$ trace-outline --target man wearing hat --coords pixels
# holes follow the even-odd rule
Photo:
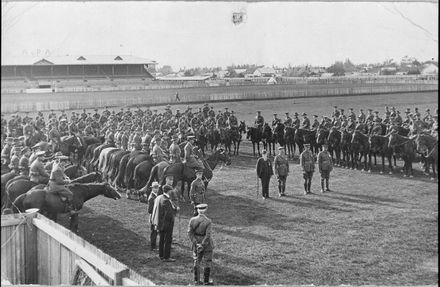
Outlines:
[[[153,223],[153,218],[152,216],[154,205],[155,200],[159,194],[159,186],[158,182],[154,181],[152,184],[152,189],[150,194],[148,198],[148,207],[147,209],[149,214],[150,230],[150,246],[151,250],[155,250],[157,245],[156,246],[157,240],[157,231],[155,226]]]
[[[228,108],[229,107],[225,107],[225,112],[223,113],[226,118],[229,118],[230,116],[230,112]]]
[[[296,128],[294,129],[299,129],[300,125],[300,123],[299,114],[296,112],[295,111],[294,116],[292,120],[292,127]]]
[[[401,126],[403,121],[401,115],[400,116],[400,111],[397,110],[395,113],[395,115],[392,119],[391,121],[392,125],[397,126]]]
[[[211,106],[209,112],[208,111],[208,116],[211,118],[215,118],[215,113],[214,108],[215,107]]]
[[[169,152],[170,162],[172,164],[177,163],[181,163],[181,150],[178,144],[179,139],[177,135],[173,135],[172,139],[172,143],[169,148]]]
[[[332,113],[332,117],[336,117],[339,118],[340,114],[340,113],[337,106],[334,106],[334,109]]]
[[[333,167],[331,156],[329,152],[328,151],[328,144],[326,143],[322,145],[324,146],[322,151],[318,153],[318,166],[321,177],[321,192],[330,191],[329,186],[329,177]],[[324,187],[324,183],[325,181],[325,185]]]
[[[157,137],[155,143],[155,144],[151,152],[151,156],[152,156],[155,162],[155,164],[157,164],[163,161],[168,161],[167,157],[163,151],[161,145],[162,141],[161,137]]]
[[[353,122],[355,122],[357,117],[356,116],[352,107],[351,109],[350,107],[349,112],[348,118],[351,119],[352,119]]]
[[[274,157],[274,173],[278,180],[279,196],[285,196],[286,182],[287,177],[289,172],[289,163],[287,157],[286,159],[285,147],[280,146],[278,149],[279,151],[278,155]]]
[[[38,151],[34,154],[36,154],[36,158],[32,163],[31,162],[29,176],[30,174],[30,181],[34,182],[36,184],[47,184],[49,181],[49,175],[46,171],[44,167],[44,165],[42,161],[45,154],[45,152],[43,151]]]
[[[415,107],[414,110],[414,114],[417,116],[421,117],[421,115],[418,109],[418,107]]]
[[[304,146],[305,150],[301,153],[300,158],[300,165],[302,169],[304,181],[304,194],[312,193],[311,192],[311,183],[314,171],[315,165],[315,159],[313,154],[310,149],[310,144],[304,144]]]
[[[32,125],[30,121],[28,121],[23,127],[23,134],[27,140],[28,139],[31,138],[35,131],[35,129],[33,125]]]
[[[193,267],[194,283],[196,285],[203,284],[200,281],[201,262],[204,261],[204,266],[203,273],[204,277],[203,282],[204,285],[213,285],[210,279],[212,264],[214,244],[211,236],[212,228],[212,222],[206,215],[208,204],[200,204],[196,206],[198,211],[198,215],[191,218],[188,225],[188,236],[192,244],[192,252],[194,263]]]
[[[9,168],[12,170],[17,174],[19,173],[19,162],[21,155],[21,148],[17,146],[16,146],[12,148],[12,154],[9,165]]]
[[[359,123],[362,124],[366,122],[366,116],[362,108],[361,110],[360,108],[359,112],[360,112],[357,118]]]
[[[290,127],[292,126],[292,122],[293,122],[291,117],[289,116],[289,112],[286,112],[285,114],[286,116],[284,122],[285,127]]]
[[[64,170],[66,164],[68,160],[68,157],[63,155],[58,155],[52,167],[51,173],[49,178],[49,182],[47,190],[48,193],[56,193],[62,197],[66,202],[66,212],[74,213],[74,209],[72,205],[73,197],[73,193],[66,188],[65,185],[71,182],[69,178],[65,175]]]
[[[190,192],[190,199],[194,209],[193,212],[194,216],[195,216],[199,213],[197,213],[197,209],[196,207],[198,204],[205,203],[205,184],[202,178],[203,174],[203,170],[199,170],[197,171],[196,172],[196,179],[191,183]]]
[[[269,198],[269,187],[270,179],[273,174],[273,170],[271,161],[268,158],[267,151],[263,149],[262,153],[262,157],[257,160],[256,170],[257,174],[257,177],[260,178],[262,186],[262,195],[263,199]]]
[[[67,123],[67,119],[62,118],[60,121],[59,126],[59,130],[61,138],[63,136],[64,136],[68,135],[69,127]]]
[[[272,129],[277,128],[275,127],[279,124],[277,123],[281,123],[281,120],[277,117],[277,113],[274,113],[273,116],[274,117],[272,121]]]
[[[257,111],[257,116],[255,117],[255,121],[254,123],[256,127],[257,127],[262,131],[264,123],[264,119],[262,115],[261,116],[261,111]]]
[[[309,130],[310,128],[310,120],[308,118],[306,113],[304,113],[302,114],[303,118],[303,119],[301,123],[301,128],[304,129]]]
[[[11,137],[7,137],[6,139],[6,143],[4,147],[2,149],[1,153],[1,157],[3,161],[4,164],[9,164],[10,160],[10,156],[13,145],[13,138]]]
[[[438,141],[438,115],[436,114],[432,116],[433,122],[433,124],[432,124],[430,132],[432,136],[436,138]]]
[[[170,257],[171,253],[172,234],[173,232],[175,217],[178,208],[174,205],[170,199],[170,192],[174,189],[168,185],[163,187],[163,193],[155,198],[152,214],[152,221],[160,235],[159,246],[159,257],[162,261],[167,262],[173,262],[177,260]]]
[[[233,111],[231,111],[231,113],[227,121],[231,129],[232,128],[238,128],[238,120],[236,116],[235,117],[235,112]]]
[[[197,170],[204,170],[204,166],[202,162],[199,160],[194,152],[194,147],[193,145],[195,140],[195,136],[191,134],[187,136],[188,141],[184,148],[184,157],[186,166],[189,167],[193,168]]]
[[[318,119],[318,115],[315,115],[313,116],[314,118],[313,122],[311,126],[311,130],[314,131],[318,130],[320,126],[320,123]]]
[[[31,151],[29,147],[24,147],[22,150],[22,155],[19,161],[19,165],[20,175],[29,176],[29,158]]]
[[[426,110],[426,114],[424,116],[422,120],[425,122],[427,122],[431,120],[432,116],[430,113],[430,109],[428,107]]]

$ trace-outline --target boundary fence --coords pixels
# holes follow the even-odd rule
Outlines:
[[[155,285],[152,281],[148,280],[70,231],[40,214],[23,214],[1,215],[1,264],[2,280],[7,280],[15,285],[26,284],[55,285],[76,285],[79,272],[83,273],[81,277],[86,277],[96,285],[102,286],[107,285],[117,285],[134,286],[138,285],[149,286]]]

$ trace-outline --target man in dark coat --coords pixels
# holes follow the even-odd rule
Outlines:
[[[262,157],[258,159],[256,169],[258,178],[260,178],[262,185],[262,193],[263,199],[269,198],[269,187],[270,179],[273,174],[273,170],[271,161],[268,159],[266,150],[262,150]]]
[[[153,182],[152,185],[152,190],[148,198],[148,209],[150,225],[150,244],[151,250],[155,250],[156,249],[157,237],[157,231],[156,227],[153,223],[153,211],[155,200],[158,196],[159,186],[158,182]]]
[[[153,209],[152,218],[153,224],[155,224],[160,236],[159,245],[159,256],[162,261],[167,262],[172,262],[177,261],[173,258],[170,258],[171,250],[172,236],[174,224],[175,217],[177,209],[174,205],[170,199],[170,194],[173,188],[167,185],[163,189],[163,194],[158,196],[155,201]]]
[[[311,193],[311,183],[314,171],[315,160],[313,155],[311,151],[310,150],[310,144],[304,144],[305,149],[302,154],[301,152],[300,159],[300,165],[303,172],[304,184],[304,193],[305,195],[309,193]]]

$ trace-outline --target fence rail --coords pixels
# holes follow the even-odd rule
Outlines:
[[[88,275],[96,285],[139,285],[150,286],[155,284],[148,280],[78,236],[56,223],[39,214],[21,214],[19,215],[1,215],[1,261],[2,279],[8,280],[13,284],[67,285],[71,285],[74,277],[79,268]]]

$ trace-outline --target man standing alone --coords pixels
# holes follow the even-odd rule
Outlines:
[[[305,150],[301,153],[300,158],[300,165],[302,169],[303,173],[304,181],[304,193],[305,195],[309,193],[311,193],[311,182],[314,171],[314,164],[315,160],[313,155],[311,151],[310,150],[310,144],[304,144]]]
[[[278,179],[279,196],[285,196],[286,181],[288,173],[289,173],[289,164],[287,159],[285,155],[285,148],[283,147],[279,147],[279,154],[275,157],[274,162],[274,172]]]
[[[267,155],[267,151],[263,149],[262,153],[262,157],[258,159],[256,168],[257,170],[257,174],[258,178],[260,178],[262,185],[262,195],[263,199],[269,198],[269,187],[270,179],[273,174],[272,164]]]
[[[318,165],[319,171],[321,175],[321,190],[322,194],[325,191],[330,191],[329,186],[329,177],[330,173],[332,170],[332,162],[331,157],[328,151],[328,145],[324,143],[323,147],[323,151],[321,151],[318,155]],[[325,189],[324,186],[324,180],[325,182]]]

